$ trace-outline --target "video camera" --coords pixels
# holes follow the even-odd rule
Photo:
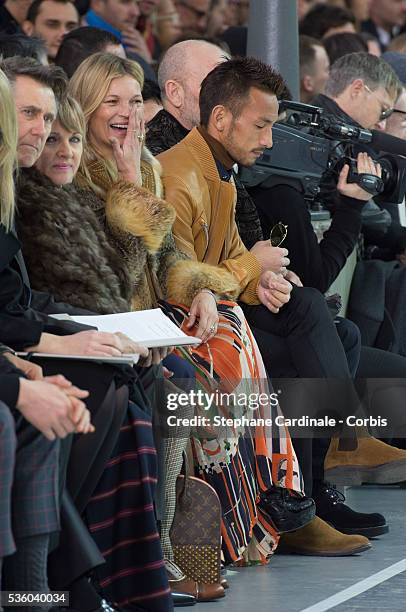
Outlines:
[[[336,183],[343,164],[348,163],[350,169],[348,182],[357,182],[378,201],[387,204],[396,204],[403,201],[406,190],[406,156],[406,142],[378,131],[371,131],[342,122],[335,116],[327,113],[320,107],[289,101],[281,101],[280,112],[286,111],[287,119],[283,122],[277,122],[273,128],[273,147],[265,152],[252,167],[242,169],[241,176],[242,182],[248,187],[262,186],[269,187],[279,184],[288,184],[299,190],[312,207],[323,204],[320,194],[320,184],[331,176]],[[382,178],[367,174],[357,174],[356,154],[360,151],[366,151],[382,168]],[[386,153],[372,154],[372,150]]]

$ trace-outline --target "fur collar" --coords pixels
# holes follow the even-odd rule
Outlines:
[[[85,194],[72,185],[57,187],[46,177],[34,169],[26,169],[20,173],[17,189],[17,227],[33,288],[51,293],[59,300],[101,313],[127,311],[131,302],[132,288],[130,274],[120,256],[109,242],[107,236],[94,211],[89,203],[90,198],[96,209],[99,204],[95,195],[89,193]]]
[[[174,208],[154,193],[154,185],[151,180],[153,170],[149,164],[143,164],[143,185],[147,184],[149,187],[140,187],[126,181],[121,180],[116,182],[110,177],[103,162],[95,161],[89,165],[89,171],[93,182],[99,187],[106,192],[105,211],[107,223],[114,233],[125,233],[142,238],[148,251],[152,253],[157,251],[161,246],[166,235],[170,233],[176,216]]]

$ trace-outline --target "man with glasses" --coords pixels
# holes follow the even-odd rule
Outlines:
[[[400,83],[395,73],[383,59],[366,53],[351,53],[340,58],[331,66],[330,75],[325,87],[325,95],[321,95],[314,101],[315,105],[321,106],[347,123],[357,124],[366,129],[385,129],[387,120],[392,113],[395,102],[400,92]]]
[[[385,130],[387,122],[393,113],[396,101],[401,92],[401,84],[395,72],[388,63],[381,58],[363,52],[348,54],[340,58],[331,66],[329,78],[325,86],[325,93],[318,96],[313,100],[313,104],[323,108],[325,112],[334,116],[341,122],[371,130]],[[330,178],[321,185],[322,193],[325,204],[330,205],[336,210],[341,206],[341,199],[335,187],[336,180]],[[367,146],[353,145],[353,158],[360,152],[370,151]]]
[[[402,109],[395,105],[402,91],[401,83],[395,71],[384,59],[365,53],[352,53],[338,59],[332,66],[330,70],[330,75],[325,88],[325,95],[320,95],[313,101],[315,105],[324,108],[326,112],[336,116],[339,121],[371,130],[387,130],[387,123],[393,124],[393,117],[403,116],[402,113],[394,112]],[[364,242],[374,258],[394,259],[403,248],[398,242],[404,242],[403,235],[406,231],[394,221],[385,234],[368,227],[365,223],[363,228]],[[332,204],[335,211],[340,205],[339,198],[335,190],[331,191],[332,183],[321,185],[325,204]],[[369,150],[366,146],[354,145],[354,156],[360,151]],[[368,205],[370,211],[377,206],[372,200]]]
[[[208,19],[208,15],[211,3],[211,0],[176,0],[175,5],[179,15],[183,33],[197,33],[202,35],[206,33]]]

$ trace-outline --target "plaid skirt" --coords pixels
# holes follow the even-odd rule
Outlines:
[[[15,456],[16,445],[15,426],[14,420],[8,407],[4,404],[0,402],[0,559],[15,552],[15,545],[12,531],[11,518],[11,495],[13,480]]]

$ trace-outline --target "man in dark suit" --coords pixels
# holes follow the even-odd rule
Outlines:
[[[362,30],[371,34],[377,38],[379,42],[382,51],[385,51],[394,36],[398,34],[405,25],[406,21],[406,2],[397,0],[372,0],[370,8],[370,19],[366,21],[362,22]]]

